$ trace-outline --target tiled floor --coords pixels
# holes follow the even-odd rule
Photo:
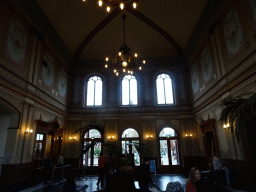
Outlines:
[[[172,182],[179,181],[185,189],[185,183],[187,178],[188,177],[184,175],[164,174],[165,175],[158,174],[156,175],[152,174],[151,176],[154,183],[159,187],[161,191],[165,191],[167,183]],[[53,185],[49,184],[48,185],[38,184],[38,185],[31,188],[26,189],[21,191],[22,192],[59,192],[61,191],[64,184],[64,182],[60,182]],[[90,176],[83,180],[76,178],[75,182],[76,182],[77,187],[79,190],[82,186],[86,185],[90,186],[86,189],[86,192],[91,192],[99,190],[97,188],[96,182],[97,184],[98,177],[92,176],[90,178]],[[154,192],[158,192],[159,191],[155,188],[150,188],[150,190]],[[139,189],[138,182],[135,181],[135,187]]]
[[[185,184],[188,177],[187,175],[175,174],[158,174],[156,175],[152,174],[151,177],[154,183],[159,187],[160,191],[166,191],[166,187],[169,182],[173,182],[177,181],[180,182],[185,192]],[[64,184],[64,180],[63,182],[56,183],[52,185],[51,184],[45,185],[42,184],[42,183],[30,188],[20,191],[21,192],[61,192],[62,189]],[[88,185],[88,188],[84,191],[89,192],[93,192],[98,190],[99,189],[101,190],[105,188],[97,188],[97,185],[96,185],[98,178],[97,176],[87,176],[89,177],[83,179],[79,178],[76,178],[75,180],[77,188],[77,189],[81,189],[83,186]],[[243,190],[237,190],[230,188],[223,189],[225,188],[223,188],[216,191],[221,192],[247,192]],[[153,192],[160,192],[155,188],[152,187],[149,189]],[[139,182],[135,181],[135,187],[139,189],[138,183]],[[214,192],[217,190],[213,190]]]

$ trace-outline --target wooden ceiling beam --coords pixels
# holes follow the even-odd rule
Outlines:
[[[174,47],[177,52],[179,56],[182,56],[183,52],[182,48],[179,45],[169,34],[156,24],[141,13],[138,11],[132,8],[131,4],[128,5],[130,6],[126,6],[125,9],[136,17],[138,18],[151,27],[158,32],[165,38],[166,38],[169,43]],[[91,41],[93,37],[97,34],[111,21],[122,11],[118,8],[117,8],[109,15],[92,31],[82,42],[77,49],[74,55],[74,60],[77,61],[79,60],[79,57],[81,54],[86,45]]]
[[[163,37],[167,39],[168,42],[170,42],[177,52],[179,56],[182,56],[183,52],[183,51],[179,44],[164,30],[156,24],[141,13],[135,9],[132,8],[132,6],[126,6],[125,9],[136,17],[143,21],[143,22],[147,24],[162,35]]]
[[[80,55],[84,49],[87,44],[91,41],[93,37],[97,34],[110,22],[119,14],[122,10],[121,10],[118,8],[116,8],[113,12],[104,19],[98,26],[94,28],[94,30],[90,32],[87,36],[82,42],[77,49],[74,55],[74,60],[77,61],[78,61]]]

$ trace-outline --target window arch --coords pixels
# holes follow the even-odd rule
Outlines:
[[[168,74],[164,73],[160,74],[159,74],[156,79],[156,83],[157,99],[157,104],[172,104],[174,103],[173,92],[172,82],[171,78]]]
[[[137,82],[136,78],[132,75],[126,75],[123,77],[122,84],[122,105],[137,105],[138,103],[137,83]]]
[[[87,82],[87,100],[86,105],[89,106],[101,106],[102,104],[102,91],[103,87],[102,84],[102,79],[98,76],[93,76],[89,78]]]
[[[86,166],[92,167],[93,166],[98,166],[98,158],[102,150],[101,139],[101,134],[98,130],[94,129],[89,129],[91,130],[86,131],[83,140],[83,150],[87,148],[87,147],[91,145],[91,147],[87,153],[83,154],[83,165]]]
[[[159,134],[160,153],[161,162],[161,166],[180,165],[180,159],[179,142],[179,138],[176,131],[173,128],[169,127],[165,127],[164,130],[163,128]]]
[[[140,164],[140,156],[138,152],[132,143],[140,144],[139,143],[139,135],[137,131],[135,129],[131,128],[128,128],[124,130],[121,136],[122,148],[122,154],[134,154],[134,160],[135,166],[139,166]]]

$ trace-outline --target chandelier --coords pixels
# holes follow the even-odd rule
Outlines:
[[[130,49],[125,43],[125,22],[126,16],[124,13],[122,16],[124,28],[124,41],[123,45],[119,48],[119,52],[114,54],[113,55],[113,56],[110,61],[109,57],[106,57],[106,61],[105,68],[109,68],[113,70],[113,71],[116,75],[117,76],[121,73],[133,74],[135,70],[142,70],[142,65],[143,64],[145,64],[146,62],[144,59],[142,62],[142,64],[141,64],[138,64],[138,59],[137,61],[138,55],[138,53],[136,53],[132,54]]]
[[[136,9],[138,0],[98,0],[98,4],[101,8],[103,4],[106,4],[107,7],[106,8],[107,12],[110,12],[111,8],[111,6],[117,7],[121,7],[120,8],[122,11],[128,4],[132,4],[133,8]],[[82,0],[85,1],[87,0]]]

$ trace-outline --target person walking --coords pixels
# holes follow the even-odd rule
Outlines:
[[[106,161],[104,157],[102,152],[101,152],[99,157],[98,160],[98,172],[99,176],[97,184],[98,188],[100,183],[102,188],[104,185],[104,181],[105,165]]]

